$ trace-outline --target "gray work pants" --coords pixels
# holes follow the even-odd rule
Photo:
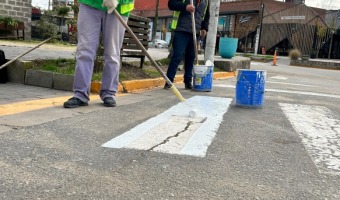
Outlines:
[[[74,96],[85,102],[89,101],[91,81],[94,66],[94,62],[99,43],[100,34],[102,30],[104,49],[104,68],[102,74],[102,84],[100,94],[101,99],[107,97],[111,97],[115,98],[118,89],[119,79],[120,51],[124,36],[125,28],[114,14],[107,14],[107,12],[99,10],[83,4],[80,4],[78,19],[78,41],[76,57],[76,65],[74,82],[73,86]],[[122,18],[127,21],[127,16]]]

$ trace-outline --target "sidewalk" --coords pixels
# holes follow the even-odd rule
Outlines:
[[[71,96],[74,94],[69,91],[63,91],[46,88],[24,85],[10,82],[5,84],[0,84],[0,106],[6,104],[18,102],[63,96]],[[49,59],[66,58],[70,59],[75,58],[76,46],[60,46],[45,44],[24,56],[19,59],[22,60]],[[149,89],[159,87],[164,85],[164,81],[162,77],[156,79],[134,80],[130,81],[126,81],[122,83],[124,86],[125,92],[130,92],[138,90]],[[5,53],[7,59],[12,59],[17,56],[35,46],[37,44],[29,44],[18,42],[0,41],[0,47]],[[169,53],[167,49],[149,48],[148,52],[153,59],[157,60],[167,58]],[[233,77],[235,73],[220,72],[214,74],[214,78],[219,78]],[[100,83],[98,84],[92,84],[92,92],[98,93],[100,87]],[[178,76],[175,81],[178,83],[182,83],[182,77]],[[124,58],[123,61],[133,61],[135,58]],[[204,60],[204,55],[199,55],[200,60]],[[124,92],[121,85],[120,92]]]
[[[43,45],[24,56],[19,59],[24,60],[47,59],[52,59],[65,58],[70,59],[75,58],[76,50],[76,45],[72,46],[60,46],[48,44],[43,44]],[[15,41],[6,41],[0,40],[0,49],[4,51],[7,59],[12,59],[25,52],[36,46],[38,44],[29,44],[21,42]],[[168,49],[162,48],[148,48],[148,52],[153,59],[156,60],[162,59],[168,57],[169,53]],[[137,60],[141,60],[137,58],[128,58],[124,57],[123,61]],[[204,59],[204,55],[200,54],[198,59],[203,60]],[[147,56],[145,60],[148,60]]]

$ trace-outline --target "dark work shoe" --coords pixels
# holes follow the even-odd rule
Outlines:
[[[109,107],[116,107],[116,102],[114,98],[112,97],[105,97],[104,100],[103,98],[104,106]]]
[[[164,90],[165,89],[167,90],[171,88],[171,84],[170,86],[167,82],[164,86]]]
[[[192,83],[185,83],[185,89],[190,90],[193,88]]]
[[[73,97],[68,100],[69,101],[64,102],[64,108],[76,108],[80,106],[88,106],[88,103],[86,102],[84,102],[79,99],[75,97]]]

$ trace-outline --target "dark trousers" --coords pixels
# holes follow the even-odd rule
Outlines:
[[[177,69],[184,55],[184,83],[190,83],[192,82],[193,72],[192,72],[194,64],[195,54],[193,39],[192,33],[185,32],[175,31],[175,33],[172,46],[173,50],[173,54],[170,61],[167,72],[167,76],[171,82],[173,82],[177,71]]]

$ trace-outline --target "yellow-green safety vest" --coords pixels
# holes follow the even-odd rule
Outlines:
[[[129,12],[133,10],[134,8],[134,2],[130,0],[122,0],[119,5],[118,5],[116,9],[117,9],[118,12],[124,14]]]
[[[174,12],[171,25],[171,29],[175,30],[177,27],[177,25],[179,17],[181,11],[174,11]],[[204,20],[204,19],[208,5],[208,1],[206,1],[207,3],[207,5],[204,12],[204,17],[201,19]],[[185,1],[186,0],[181,1],[184,3]]]

